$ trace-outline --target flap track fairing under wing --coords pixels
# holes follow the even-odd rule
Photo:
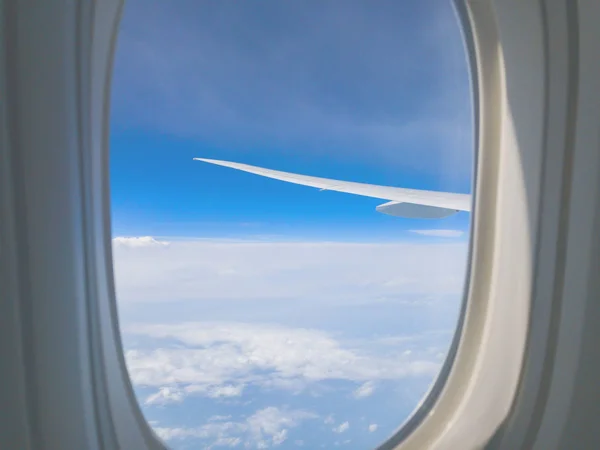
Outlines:
[[[456,214],[458,210],[405,202],[400,202],[393,201],[377,206],[376,210],[381,213],[398,217],[426,219],[435,219],[444,218]]]

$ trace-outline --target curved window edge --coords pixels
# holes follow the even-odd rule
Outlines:
[[[426,448],[482,448],[489,442],[511,412],[521,376],[528,333],[534,266],[536,262],[536,235],[539,224],[540,170],[543,160],[545,90],[544,85],[544,38],[539,5],[530,2],[472,0],[456,2],[466,35],[473,71],[477,136],[475,190],[471,232],[470,265],[462,321],[441,375],[437,380],[426,408],[418,413],[419,423],[391,448],[406,450]]]
[[[600,239],[597,232],[600,219],[600,136],[597,125],[600,121],[600,63],[597,57],[598,30],[594,18],[600,14],[600,5],[593,1],[544,0],[537,2],[490,0],[467,0],[466,4],[475,43],[479,89],[479,140],[476,207],[473,215],[471,277],[460,344],[440,393],[417,427],[395,448],[404,450],[426,448],[548,449],[597,447],[600,435],[593,421],[598,409],[596,390],[598,350],[597,343],[600,283],[594,276],[600,267]]]
[[[462,36],[465,50],[469,76],[473,125],[473,138],[472,199],[471,212],[469,231],[470,231],[466,270],[463,286],[463,293],[456,326],[443,365],[429,389],[412,413],[397,429],[395,433],[378,447],[377,450],[391,450],[396,448],[421,425],[438,400],[447,381],[455,360],[457,351],[459,347],[463,330],[466,309],[468,302],[468,288],[470,283],[473,242],[473,223],[477,181],[479,129],[479,93],[477,68],[477,58],[475,48],[475,43],[467,6],[463,0],[452,0],[455,14]]]
[[[90,246],[98,252],[93,254],[89,262],[95,269],[95,280],[98,291],[90,323],[99,351],[95,373],[104,381],[97,393],[100,405],[105,407],[98,410],[106,425],[103,439],[111,435],[115,448],[146,448],[152,450],[163,450],[167,448],[146,420],[134,392],[126,364],[120,331],[113,270],[109,165],[110,111],[111,85],[113,73],[113,66],[124,0],[112,0],[95,4],[92,28],[94,33],[91,48],[91,106],[92,116],[90,124],[92,141],[90,155],[87,161],[90,179],[90,215],[89,220]]]

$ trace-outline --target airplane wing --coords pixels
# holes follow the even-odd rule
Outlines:
[[[420,190],[336,180],[297,174],[269,169],[240,163],[202,158],[193,158],[196,160],[227,167],[287,182],[314,187],[323,190],[328,190],[388,200],[388,202],[376,207],[376,211],[395,216],[417,218],[440,218],[449,216],[461,211],[471,211],[471,196],[467,194],[449,193],[444,192]]]

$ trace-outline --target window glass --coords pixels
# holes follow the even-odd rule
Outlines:
[[[346,0],[176,1],[128,0],[120,29],[113,79],[111,131],[111,176],[114,261],[121,329],[128,368],[141,409],[158,435],[173,449],[220,448],[342,448],[362,450],[375,447],[393,434],[420,402],[441,367],[456,326],[466,273],[470,215],[466,210],[441,218],[423,218],[440,209],[424,206],[395,211],[415,218],[387,214],[375,208],[393,199],[388,190],[347,193],[348,187],[339,181],[303,186],[197,160],[201,158],[230,161],[298,174],[384,186],[467,194],[471,192],[473,137],[471,98],[467,61],[460,29],[451,1]]]

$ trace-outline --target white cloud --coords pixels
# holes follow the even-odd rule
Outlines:
[[[345,421],[337,427],[333,428],[333,431],[336,433],[343,433],[347,431],[350,427],[350,425],[348,421]]]
[[[334,422],[334,420],[333,415],[329,415],[324,419],[324,423],[327,424],[333,424]]]
[[[374,387],[373,380],[397,380],[409,377],[433,377],[439,369],[440,361],[433,353],[415,352],[405,355],[401,348],[392,347],[384,340],[382,353],[373,353],[373,348],[378,342],[364,342],[370,348],[361,350],[359,342],[354,341],[351,348],[322,331],[265,324],[190,322],[174,324],[143,324],[133,325],[125,329],[126,334],[143,336],[159,340],[155,349],[147,350],[135,349],[126,352],[126,359],[132,382],[137,385],[155,387],[160,391],[145,401],[149,404],[163,404],[171,400],[180,401],[180,395],[201,395],[215,398],[240,395],[245,385],[250,384],[264,388],[290,389],[294,390],[324,380],[346,380],[365,383],[354,392],[357,397],[370,395]],[[176,347],[160,347],[160,340],[175,340],[182,344]]]
[[[368,427],[368,431],[371,432],[375,432],[377,430],[378,426],[377,424],[370,424]]]
[[[431,299],[435,304],[448,293],[461,292],[466,244],[368,244],[172,241],[168,246],[146,239],[120,242],[114,246],[118,290],[121,310],[145,311],[144,301],[159,302],[147,307],[168,313],[170,317],[156,316],[161,323],[120,321],[127,346],[126,361],[132,381],[138,387],[150,387],[153,391],[144,400],[145,405],[156,406],[184,402],[188,396],[202,396],[223,401],[237,398],[256,389],[319,393],[320,388],[353,385],[355,398],[366,398],[382,385],[409,379],[419,383],[436,375],[442,362],[438,356],[450,336],[424,332],[439,326],[437,316],[429,315]],[[308,303],[344,312],[355,304],[373,304],[377,309],[380,302],[394,302],[393,311],[418,303],[421,330],[410,336],[398,335],[388,329],[345,334],[330,333],[322,330],[272,324],[276,316],[246,317],[245,311],[253,311],[257,302],[239,301],[247,299],[272,299],[270,305],[281,305],[293,313],[297,305],[312,311]],[[240,429],[249,430],[252,423],[216,419],[199,428],[163,428],[161,434],[171,439],[208,436],[220,445],[243,446],[237,439]],[[193,305],[200,314],[216,305],[225,311],[201,321],[180,322],[182,317],[199,317],[176,309],[182,305]],[[288,439],[287,427],[283,427],[255,442],[255,446],[271,446]],[[213,317],[229,317],[229,304],[241,322],[207,320]],[[216,433],[216,429],[235,429],[239,432]],[[268,305],[266,313],[277,310]],[[170,304],[169,300],[189,300]]]
[[[151,395],[145,400],[144,405],[164,405],[170,403],[180,403],[184,400],[184,395],[182,391],[176,387],[163,386],[159,388],[158,392]]]
[[[222,417],[216,416],[209,419],[207,424],[192,428],[183,428],[155,427],[154,432],[163,439],[168,441],[177,439],[198,438],[212,441],[209,448],[221,446],[235,447],[243,443],[245,447],[254,446],[258,448],[268,448],[280,445],[288,438],[288,430],[297,426],[303,421],[318,418],[316,414],[303,410],[292,410],[284,408],[268,407],[257,411],[243,422],[223,421]]]
[[[322,301],[356,301],[369,302],[377,298],[403,295],[408,293],[428,295],[458,293],[462,292],[467,248],[466,243],[423,244],[405,243],[375,244],[350,243],[222,242],[200,241],[173,241],[166,247],[163,242],[145,238],[115,238],[114,256],[117,296],[120,303],[189,300],[199,301],[220,299],[259,300],[276,299],[280,301],[315,299]]]
[[[460,230],[444,229],[418,229],[414,230],[408,230],[412,233],[428,236],[434,237],[455,238],[462,236],[464,232]]]
[[[116,237],[112,239],[113,245],[117,248],[121,248],[125,247],[134,248],[161,247],[169,246],[169,242],[165,241],[161,241],[157,240],[150,236],[144,236],[142,237]]]
[[[144,405],[158,405],[163,406],[168,404],[181,403],[187,395],[199,395],[215,399],[237,397],[241,396],[245,385],[222,385],[218,386],[189,384],[182,388],[178,384],[167,386],[160,386],[156,392],[148,396],[144,402]]]
[[[354,391],[353,394],[355,398],[364,398],[368,397],[373,394],[374,390],[375,392],[375,387],[373,382],[369,381],[363,384]]]
[[[154,432],[162,439],[166,441],[181,440],[191,438],[198,438],[212,441],[209,448],[218,447],[236,447],[244,441],[239,437],[228,436],[227,434],[232,432],[243,433],[245,430],[244,424],[234,423],[229,423],[222,426],[215,426],[207,425],[194,428],[172,427],[154,427]]]
[[[231,419],[232,416],[230,415],[214,415],[216,416],[211,416],[208,420],[209,422],[222,421],[223,421]]]
[[[227,386],[216,387],[209,392],[209,396],[213,398],[228,397],[235,397],[241,395],[244,388],[243,385],[232,386],[234,385],[229,385]]]
[[[222,385],[218,386],[206,385],[199,385],[192,384],[185,386],[184,391],[188,394],[199,394],[211,398],[221,398],[238,397],[242,395],[244,388],[244,384],[234,385]]]

